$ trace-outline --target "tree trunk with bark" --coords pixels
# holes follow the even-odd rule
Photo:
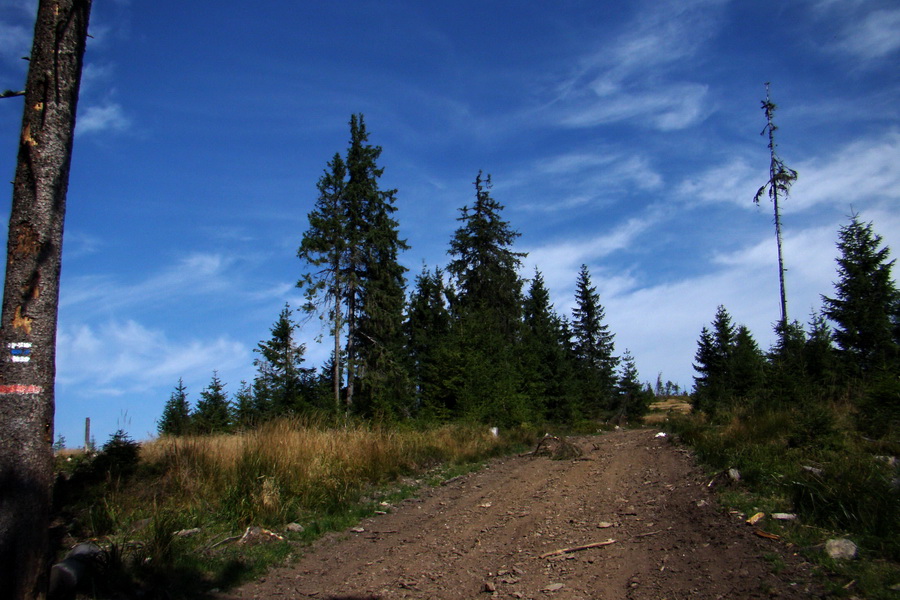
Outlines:
[[[76,109],[92,0],[40,0],[25,94],[24,112],[10,218],[5,285],[0,326],[0,545],[0,598],[43,599],[46,594],[48,568],[48,527],[53,476],[52,457],[56,334],[63,227]]]

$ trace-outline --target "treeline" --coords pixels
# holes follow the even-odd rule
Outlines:
[[[525,254],[513,249],[519,235],[502,216],[503,205],[492,197],[490,176],[477,173],[473,201],[460,209],[457,229],[449,241],[448,265],[422,269],[410,290],[398,256],[409,247],[399,236],[395,202],[397,190],[381,190],[380,147],[371,145],[362,115],[352,115],[347,155],[334,154],[317,184],[318,196],[297,253],[305,268],[298,284],[306,296],[301,312],[321,318],[334,346],[329,361],[317,369],[305,366],[305,347],[296,341],[298,327],[291,307],[285,306],[271,330],[271,336],[255,348],[257,375],[252,383],[243,382],[230,398],[216,373],[192,409],[181,380],[165,406],[158,428],[160,434],[208,433],[250,427],[284,415],[325,414],[391,421],[418,419],[434,421],[467,420],[503,426],[548,421],[572,423],[597,418],[627,420],[643,413],[653,392],[641,384],[633,357],[627,350],[617,357],[604,310],[586,264],[577,275],[575,305],[572,315],[559,315],[554,308],[540,271],[527,281],[518,275]]]
[[[877,437],[900,431],[900,295],[891,274],[894,261],[889,259],[890,250],[874,230],[872,223],[863,222],[855,214],[848,225],[841,227],[837,246],[840,251],[834,297],[824,296],[821,310],[812,314],[805,327],[797,321],[779,322],[775,327],[776,341],[767,352],[761,350],[747,327],[735,324],[724,306],[719,306],[711,326],[702,328],[695,357],[695,388],[692,397],[695,408],[713,416],[737,407],[749,406],[759,409],[781,409],[797,407],[807,410],[807,414],[824,414],[813,409],[834,400],[849,399],[856,405],[856,422],[861,431]]]

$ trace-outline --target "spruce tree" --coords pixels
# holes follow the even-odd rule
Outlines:
[[[518,269],[526,254],[513,251],[512,247],[515,241],[521,234],[513,229],[500,215],[504,207],[491,196],[492,184],[490,174],[483,178],[480,170],[474,183],[476,191],[475,201],[471,208],[464,206],[458,219],[462,224],[456,231],[451,241],[449,252],[453,259],[448,266],[449,273],[454,276],[459,295],[458,307],[460,312],[469,311],[491,315],[495,320],[494,324],[508,341],[513,341],[517,334],[520,320],[522,283],[518,275]]]
[[[443,273],[438,267],[431,273],[424,268],[416,278],[415,287],[409,301],[404,331],[407,342],[407,353],[418,413],[426,418],[445,419],[453,412],[453,398],[447,391],[443,366],[451,325],[451,319],[447,303],[447,292],[443,279]]]
[[[492,197],[490,175],[483,179],[480,171],[474,183],[476,194],[473,207],[464,206],[458,219],[462,223],[451,238],[449,253],[452,259],[447,268],[455,283],[456,294],[452,309],[454,320],[451,334],[452,346],[448,368],[454,392],[459,400],[462,415],[479,420],[507,424],[528,420],[531,415],[520,391],[517,349],[521,328],[521,281],[517,272],[524,254],[513,251],[512,246],[519,235],[501,216],[503,206]]]
[[[581,398],[583,409],[591,416],[596,416],[600,410],[609,410],[613,406],[616,380],[616,370],[619,360],[614,354],[614,334],[609,331],[609,326],[604,323],[605,311],[601,304],[596,288],[592,286],[588,266],[582,264],[576,283],[576,304],[573,310],[572,330],[574,337],[573,343],[579,376],[581,380]]]
[[[807,327],[808,333],[803,350],[803,359],[810,381],[819,388],[827,388],[835,384],[838,376],[837,360],[833,343],[833,334],[826,318],[820,311],[812,314]]]
[[[731,403],[735,394],[734,381],[734,362],[733,357],[735,350],[737,333],[731,317],[723,305],[719,305],[712,326],[712,330],[704,326],[701,333],[695,358],[694,369],[699,375],[694,378],[695,382],[693,401],[695,408],[713,415],[721,406]]]
[[[523,389],[535,411],[547,419],[557,422],[570,422],[576,415],[571,401],[573,382],[573,374],[566,347],[563,341],[563,324],[554,310],[541,272],[536,269],[523,304],[522,369]]]
[[[231,407],[224,390],[225,386],[218,377],[218,373],[214,371],[210,384],[200,394],[196,409],[191,418],[193,430],[198,433],[205,434],[226,432],[231,426]]]
[[[882,238],[874,232],[872,223],[864,223],[854,214],[849,225],[841,227],[839,234],[838,280],[835,284],[835,297],[823,297],[823,312],[835,325],[834,336],[844,365],[852,375],[863,375],[876,371],[892,371],[897,369],[898,350],[897,323],[900,296],[891,275],[894,260],[889,260],[890,250],[887,246],[882,247]]]
[[[347,242],[345,238],[345,210],[346,166],[340,155],[336,153],[318,183],[319,197],[313,210],[308,215],[309,229],[304,233],[298,253],[298,257],[308,263],[314,270],[305,274],[296,285],[304,289],[307,301],[303,308],[308,313],[319,312],[321,318],[327,318],[331,325],[331,333],[334,343],[331,377],[335,412],[340,410],[343,377],[341,365],[341,336],[345,321],[344,310],[348,289],[346,262],[347,258]]]
[[[301,366],[304,361],[305,345],[296,343],[294,333],[298,326],[291,319],[291,308],[286,304],[280,313],[278,319],[271,329],[271,339],[260,342],[254,351],[260,355],[253,363],[258,369],[258,374],[253,386],[258,406],[269,416],[278,416],[302,410],[305,406],[305,389],[309,371]]]
[[[730,363],[729,368],[731,388],[730,392],[733,397],[742,399],[746,401],[758,399],[763,390],[765,382],[766,364],[765,356],[749,330],[745,325],[739,325],[735,332],[729,358]]]
[[[698,342],[698,348],[695,354],[693,368],[698,374],[694,378],[694,390],[692,396],[692,405],[695,411],[714,412],[715,400],[711,391],[717,371],[715,366],[717,361],[715,343],[712,332],[707,327],[703,325]]]
[[[231,403],[233,414],[232,424],[240,430],[250,429],[258,424],[261,416],[258,409],[251,386],[243,379],[234,395]]]
[[[627,348],[622,356],[616,386],[616,403],[614,407],[614,412],[619,419],[625,422],[636,419],[646,413],[653,395],[652,389],[642,386],[634,358]]]
[[[158,423],[157,429],[160,435],[168,435],[177,436],[187,434],[190,430],[190,407],[187,398],[187,392],[182,379],[179,379],[178,383],[164,407],[162,415]]]
[[[393,215],[396,211],[396,190],[381,190],[378,184],[384,170],[377,165],[382,149],[368,143],[368,135],[363,116],[354,114],[350,121],[350,141],[345,160],[336,154],[318,184],[319,196],[315,209],[309,215],[310,227],[304,235],[298,255],[315,269],[304,276],[297,285],[306,289],[308,312],[318,311],[329,318],[334,339],[332,385],[336,408],[340,405],[341,390],[345,392],[343,400],[345,412],[391,413],[404,410],[403,402],[407,389],[407,376],[403,368],[401,328],[405,296],[404,268],[399,264],[398,255],[408,247],[399,237],[398,224]],[[355,395],[361,384],[363,396],[361,406],[357,407]],[[341,349],[341,333],[345,331],[346,345]]]
[[[803,400],[810,395],[811,388],[805,361],[806,336],[802,326],[797,320],[789,323],[780,322],[775,325],[776,339],[774,346],[769,350],[766,371],[767,385],[770,391],[769,395],[772,402],[793,404]]]

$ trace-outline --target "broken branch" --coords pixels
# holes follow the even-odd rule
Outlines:
[[[613,539],[610,539],[603,542],[598,542],[556,550],[540,555],[541,559],[559,555],[581,551],[588,549],[610,545],[617,542]]]

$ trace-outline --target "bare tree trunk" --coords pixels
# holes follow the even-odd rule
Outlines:
[[[3,598],[36,599],[46,596],[49,509],[52,480],[52,456],[56,333],[63,226],[78,94],[92,0],[40,0],[25,94],[25,104],[10,218],[5,285],[0,326],[0,485],[0,594]]]
[[[335,415],[340,415],[341,374],[342,373],[341,364],[341,329],[343,326],[341,308],[341,298],[339,293],[335,293],[334,334],[333,382],[333,388],[335,404]]]
[[[774,208],[774,221],[776,233],[777,253],[780,293],[781,322],[782,327],[786,327],[788,322],[784,263],[783,259],[782,242],[781,222],[779,202],[779,179],[780,171],[783,166],[778,159],[775,150],[774,132],[776,128],[772,120],[774,108],[766,110],[770,152],[771,156],[770,167],[770,181],[775,183],[771,185],[770,195],[772,199]],[[767,85],[767,96],[765,106],[773,106],[769,98]]]
[[[770,180],[757,191],[754,201],[758,206],[761,197],[767,192],[773,202],[774,208],[774,221],[776,232],[777,251],[779,275],[781,316],[780,323],[782,332],[786,332],[788,320],[785,280],[785,271],[782,248],[782,234],[779,196],[786,198],[793,183],[797,178],[797,172],[786,166],[777,154],[774,133],[777,128],[772,117],[777,107],[771,100],[769,92],[769,83],[766,83],[766,99],[761,103],[768,123],[761,134],[768,134],[770,155]]]

